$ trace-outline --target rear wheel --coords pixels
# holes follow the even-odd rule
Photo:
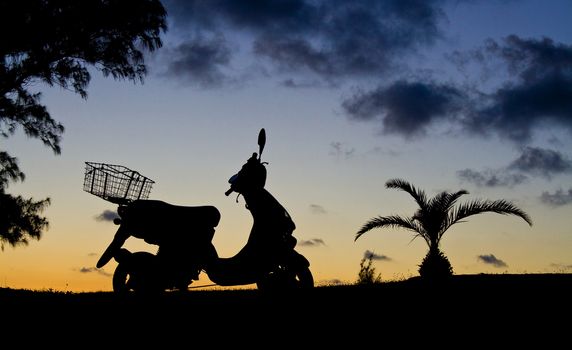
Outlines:
[[[307,266],[306,268],[299,270],[296,275],[298,288],[303,289],[309,289],[314,287],[314,279],[312,274],[309,268]]]

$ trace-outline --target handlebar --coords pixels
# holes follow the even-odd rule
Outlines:
[[[225,192],[225,196],[229,196],[233,191],[233,189],[231,188]]]

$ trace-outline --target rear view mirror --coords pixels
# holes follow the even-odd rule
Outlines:
[[[263,151],[266,141],[266,137],[265,130],[266,129],[262,128],[259,133],[258,137],[259,153],[259,159],[261,159],[261,155]]]

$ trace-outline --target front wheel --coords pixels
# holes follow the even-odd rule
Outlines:
[[[161,292],[163,289],[157,277],[156,264],[156,256],[147,252],[135,252],[127,256],[119,261],[112,278],[113,291],[118,294],[126,294],[130,291],[147,294]]]

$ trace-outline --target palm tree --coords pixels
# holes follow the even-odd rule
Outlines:
[[[440,242],[445,232],[453,225],[470,216],[486,212],[492,212],[505,215],[515,215],[520,217],[532,226],[532,221],[526,213],[507,200],[473,200],[464,204],[455,205],[461,196],[468,193],[465,189],[452,193],[445,191],[441,192],[429,200],[424,191],[418,189],[405,180],[397,179],[392,179],[386,182],[386,188],[395,188],[409,193],[417,202],[419,209],[410,217],[395,215],[374,218],[365,223],[357,233],[354,241],[367,232],[375,228],[382,228],[386,227],[401,228],[414,232],[414,239],[420,236],[425,240],[428,245],[429,250],[419,267],[419,273],[422,278],[429,280],[438,280],[452,276],[453,270],[449,261],[439,248]]]

